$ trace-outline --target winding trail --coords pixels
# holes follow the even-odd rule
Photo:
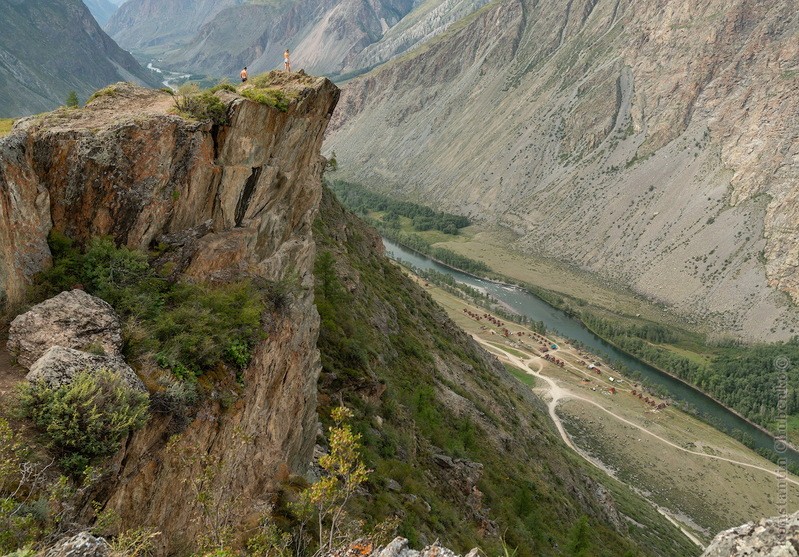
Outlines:
[[[576,394],[556,384],[554,380],[541,374],[543,366],[539,366],[538,370],[533,370],[526,361],[492,344],[486,342],[478,337],[473,337],[480,343],[496,351],[502,352],[501,356],[516,366],[545,381],[550,387],[548,392],[551,398],[548,404],[549,412],[563,439],[570,447],[575,448],[564,428],[560,419],[556,414],[555,409],[561,400],[579,400],[595,406],[616,419],[645,433],[665,444],[673,448],[686,453],[705,458],[722,461],[741,466],[761,471],[786,481],[799,487],[799,481],[789,478],[784,478],[780,473],[764,467],[723,457],[690,450],[678,445],[640,425],[633,422],[609,410],[600,404],[592,400]],[[540,357],[528,355],[530,360],[541,359]]]
[[[724,457],[702,453],[685,448],[653,432],[648,429],[613,412],[595,401],[579,395],[561,386],[553,379],[542,374],[544,360],[539,356],[532,355],[519,348],[513,350],[528,357],[523,359],[500,347],[488,342],[473,333],[474,339],[492,353],[511,364],[545,382],[549,386],[546,390],[549,399],[547,403],[548,412],[563,441],[582,458],[616,479],[616,473],[575,445],[566,431],[561,418],[557,415],[556,408],[562,400],[577,400],[593,405],[617,420],[647,434],[665,445],[682,452],[704,458],[726,462],[735,465],[760,471],[797,486],[799,482],[772,469]],[[629,486],[651,503],[653,507],[699,547],[705,549],[705,544],[673,517],[669,511],[649,499],[633,486]],[[591,376],[569,362],[565,362],[568,367],[587,377]],[[538,365],[536,370],[530,366],[535,361]],[[573,356],[572,352],[563,350]]]

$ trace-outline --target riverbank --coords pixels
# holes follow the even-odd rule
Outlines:
[[[624,353],[631,358],[638,360],[655,369],[661,373],[668,376],[700,394],[709,398],[751,426],[759,430],[773,439],[776,445],[779,442],[783,443],[789,448],[795,451],[799,452],[799,448],[795,445],[787,440],[778,440],[775,433],[748,418],[726,404],[709,393],[702,390],[676,375],[664,369],[655,363],[646,360],[626,350],[608,338],[604,337],[595,330],[578,316],[572,316],[577,320],[587,329],[620,352]],[[701,414],[696,417],[702,419]]]
[[[611,359],[620,359],[623,363],[652,382],[667,389],[673,398],[697,408],[702,414],[702,418],[715,428],[722,428],[728,435],[738,430],[753,440],[754,447],[761,450],[774,452],[776,440],[774,436],[763,428],[742,417],[739,412],[734,411],[689,383],[669,373],[651,366],[634,355],[616,349],[614,345],[590,331],[575,315],[565,315],[562,310],[553,305],[541,296],[524,291],[515,285],[478,277],[473,274],[456,270],[442,263],[434,262],[415,251],[411,252],[406,250],[398,259],[410,260],[411,265],[427,268],[438,266],[438,270],[449,274],[473,287],[493,290],[492,295],[500,299],[514,297],[510,292],[515,291],[519,294],[510,306],[516,304],[515,311],[522,307],[544,314],[544,322],[548,320],[547,327],[601,352],[607,352],[609,347],[617,353],[611,355]],[[794,451],[789,451],[789,460],[793,466],[799,466],[799,455]],[[524,295],[537,300],[537,305],[524,300]],[[530,315],[534,319],[542,319],[541,315]]]
[[[638,385],[622,373],[608,373],[607,362],[597,355],[588,355],[572,347],[561,336],[548,333],[543,343],[536,332],[522,325],[484,318],[486,310],[421,278],[420,283],[459,326],[504,362],[519,371],[513,374],[536,378],[532,389],[546,402],[553,425],[565,442],[579,455],[644,496],[657,511],[666,514],[695,538],[705,544],[718,531],[742,521],[752,520],[777,512],[776,503],[782,480],[771,463],[717,429],[674,407],[657,408],[633,395]],[[551,354],[564,365],[547,360],[540,345],[553,343],[560,347]],[[797,491],[797,478],[788,475],[786,480],[792,499]],[[588,361],[598,363],[603,372],[598,374],[587,366]]]

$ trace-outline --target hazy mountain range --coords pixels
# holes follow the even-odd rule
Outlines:
[[[8,0],[0,3],[0,18],[5,26],[0,38],[0,116],[19,116],[51,109],[65,102],[68,93],[74,90],[83,101],[95,90],[112,82],[127,81],[155,86],[159,81],[152,78],[149,71],[142,68],[131,55],[120,48],[103,32],[85,5],[79,0]]]
[[[489,0],[377,0],[372,3],[353,0],[275,0],[264,2],[233,0],[202,0],[190,4],[177,0],[130,0],[121,7],[107,25],[107,32],[125,48],[161,59],[166,67],[218,75],[234,74],[245,64],[257,72],[282,67],[282,53],[288,47],[293,53],[293,65],[309,72],[333,75],[356,74],[406,51],[445,30],[450,25],[484,5]]]

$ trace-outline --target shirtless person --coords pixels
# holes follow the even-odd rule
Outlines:
[[[245,66],[241,72],[240,74],[242,83],[246,82],[248,78],[248,76],[247,67]]]
[[[284,65],[285,71],[290,72],[291,72],[290,60],[289,55],[289,51],[287,48],[284,53]]]

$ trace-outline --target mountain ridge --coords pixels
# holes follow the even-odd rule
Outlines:
[[[97,89],[116,81],[130,81],[140,84],[155,85],[159,82],[139,65],[131,55],[120,48],[103,32],[81,0],[34,0],[27,2],[10,0],[0,4],[0,16],[4,20],[5,31],[0,37],[0,116],[21,116],[52,109],[64,103],[70,91],[75,91],[83,101]]]
[[[324,149],[336,152],[342,178],[408,198],[427,196],[447,209],[515,230],[515,248],[558,259],[630,287],[686,319],[747,339],[786,339],[799,329],[799,316],[787,296],[797,297],[796,246],[793,242],[797,189],[793,188],[797,145],[795,127],[779,115],[796,113],[794,95],[799,75],[790,69],[796,58],[797,19],[786,2],[765,6],[741,0],[724,9],[719,3],[672,2],[662,16],[655,5],[632,6],[629,2],[572,2],[567,6],[512,0],[492,4],[463,29],[347,83]],[[385,132],[373,139],[367,131],[381,125]]]

